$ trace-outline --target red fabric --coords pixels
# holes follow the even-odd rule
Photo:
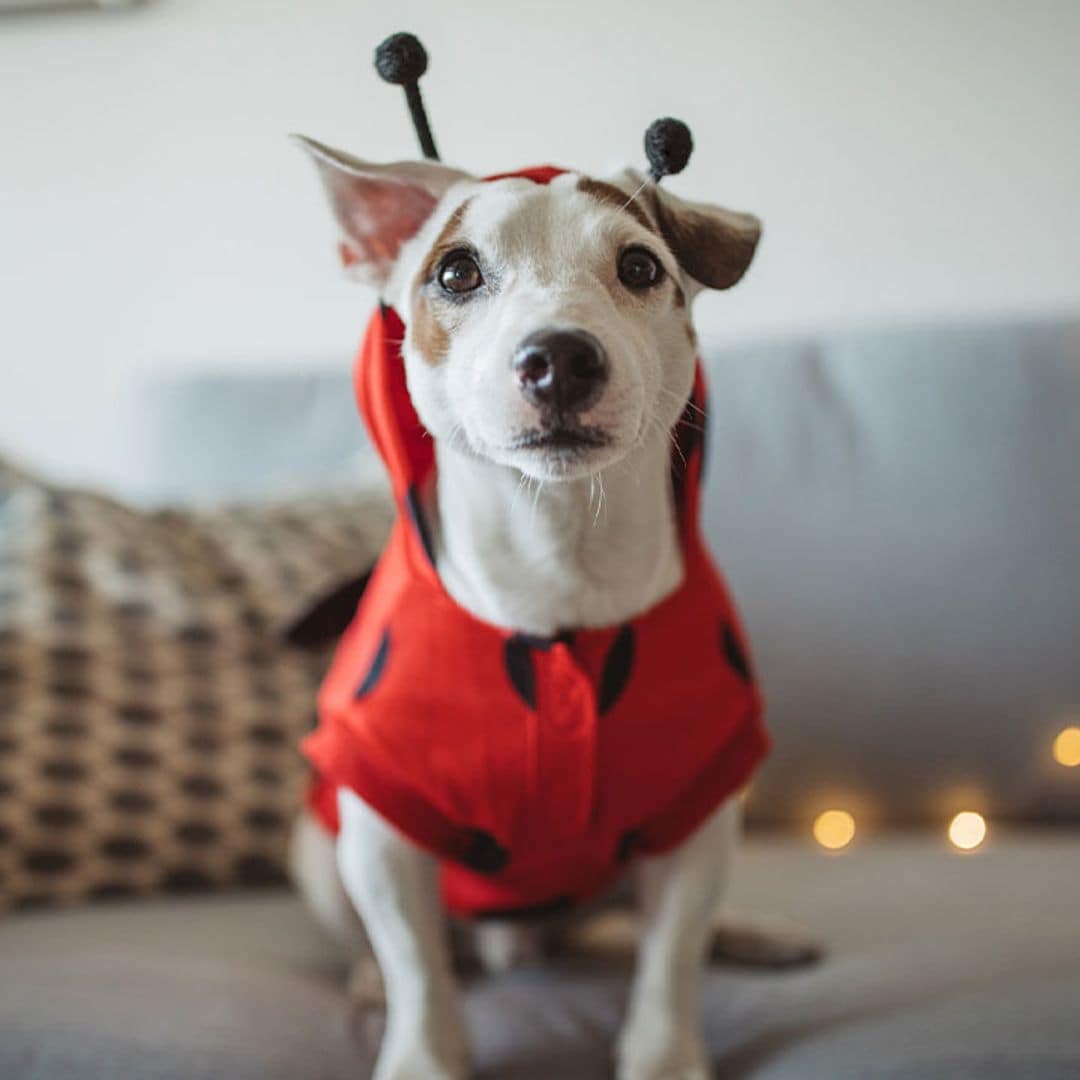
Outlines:
[[[412,840],[441,857],[444,900],[457,915],[484,915],[582,901],[610,884],[632,854],[662,852],[680,843],[723,801],[745,784],[769,747],[739,618],[701,540],[697,518],[702,449],[699,426],[705,391],[699,366],[691,404],[677,432],[679,452],[673,456],[687,578],[676,593],[624,626],[578,631],[551,641],[537,641],[474,619],[445,592],[428,556],[412,496],[433,468],[433,450],[408,397],[399,347],[404,327],[394,311],[384,308],[374,316],[357,360],[355,378],[359,406],[390,474],[400,516],[319,694],[319,726],[302,744],[316,771],[307,802],[331,830],[338,829],[336,790],[346,785]]]

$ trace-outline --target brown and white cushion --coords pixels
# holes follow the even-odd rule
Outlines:
[[[389,502],[382,493],[312,496],[270,506],[229,508],[211,512],[139,511],[99,495],[52,487],[0,461],[0,909],[169,890],[281,881],[289,824],[299,802],[306,772],[295,745],[312,720],[315,693],[327,660],[326,651],[302,651],[286,645],[281,627],[312,599],[371,566],[391,522]]]

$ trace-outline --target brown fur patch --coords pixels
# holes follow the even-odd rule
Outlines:
[[[433,366],[443,362],[449,350],[450,332],[439,318],[424,292],[425,286],[432,280],[443,257],[462,242],[459,231],[472,198],[461,203],[449,216],[424,260],[413,286],[413,300],[410,327],[411,343],[426,362]]]
[[[740,280],[752,260],[757,244],[760,229],[751,217],[718,210],[712,212],[681,206],[673,206],[657,191],[647,189],[649,203],[658,220],[661,234],[685,271],[702,284],[715,289],[728,289]]]
[[[436,366],[444,360],[449,350],[450,338],[449,332],[432,310],[429,302],[422,292],[418,292],[414,298],[410,332],[411,342],[419,354],[429,365]]]
[[[656,233],[657,227],[645,210],[635,200],[630,200],[626,193],[614,185],[588,177],[581,177],[577,184],[577,189],[605,204],[630,214],[637,222],[650,231]]]

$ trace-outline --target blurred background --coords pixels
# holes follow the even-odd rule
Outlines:
[[[300,131],[378,161],[415,156],[414,138],[400,99],[372,75],[371,45],[404,25],[422,35],[433,58],[423,85],[432,122],[446,160],[481,173],[546,161],[594,171],[642,161],[641,132],[659,114],[684,117],[697,137],[693,167],[671,182],[674,191],[759,213],[767,233],[752,275],[732,294],[701,299],[697,316],[702,331],[734,339],[882,322],[1054,312],[1080,303],[1080,150],[1077,145],[1079,6],[1067,0],[955,0],[896,4],[878,0],[544,4],[257,0],[151,0],[130,10],[7,16],[0,24],[0,119],[5,139],[0,220],[0,438],[7,450],[59,474],[121,486],[137,483],[116,408],[138,378],[173,369],[265,369],[314,360],[345,360],[371,301],[335,273],[334,235],[308,164],[284,137]]]
[[[750,274],[733,292],[701,296],[695,309],[711,391],[705,530],[744,613],[777,749],[744,798],[750,835],[735,875],[736,905],[795,916],[823,935],[831,955],[815,972],[711,971],[704,987],[709,1044],[720,1076],[774,1078],[1080,1076],[1080,352],[1080,4],[1067,0],[796,0],[542,3],[327,0],[150,0],[99,4],[0,0],[0,914],[0,1075],[14,1079],[353,1076],[375,1043],[343,1022],[343,960],[284,889],[288,833],[306,781],[298,751],[333,638],[297,643],[289,628],[370,569],[392,514],[350,393],[350,360],[376,297],[341,277],[334,229],[310,165],[285,137],[296,130],[378,162],[417,156],[402,98],[371,70],[374,44],[402,28],[420,35],[432,59],[422,90],[443,158],[480,174],[546,162],[594,173],[643,163],[642,132],[662,114],[687,120],[697,147],[673,191],[760,215],[766,232]],[[626,974],[560,967],[472,986],[466,1003],[481,1076],[507,1080],[605,1077]]]

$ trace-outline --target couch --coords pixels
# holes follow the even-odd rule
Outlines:
[[[706,348],[711,400],[705,521],[709,538],[744,610],[778,748],[747,798],[748,838],[735,868],[734,906],[796,918],[825,938],[829,955],[816,967],[783,971],[713,967],[706,977],[703,1005],[709,1045],[721,1077],[814,1079],[1080,1077],[1080,771],[1052,760],[1055,733],[1080,723],[1080,320],[1061,318],[858,331]],[[353,1077],[367,1075],[378,1033],[349,1009],[341,959],[285,888],[266,888],[13,914],[0,921],[0,1076],[8,1080]],[[246,497],[340,481],[373,483],[374,469],[354,419],[344,364],[269,376],[220,376],[152,381],[128,418],[133,497],[174,501]],[[480,1076],[502,1079],[604,1077],[626,989],[627,963],[566,960],[471,983],[465,994]],[[834,853],[814,844],[809,827],[830,806],[848,809],[857,823],[854,842]],[[961,809],[982,813],[990,831],[976,851],[960,852],[945,837],[949,819]]]

